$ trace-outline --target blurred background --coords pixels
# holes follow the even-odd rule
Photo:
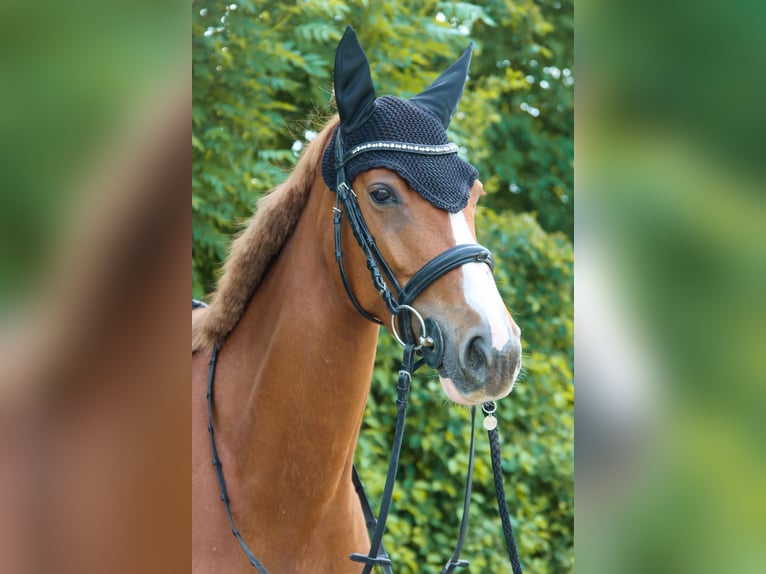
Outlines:
[[[577,245],[577,571],[582,572],[762,572],[766,533],[765,356],[766,293],[764,115],[764,10],[758,2],[612,3],[583,0],[577,10],[577,213],[573,217],[572,146],[574,70],[573,5],[568,2],[397,3],[220,3],[192,2],[193,97],[189,98],[188,4],[4,2],[0,9],[2,87],[0,95],[0,505],[15,521],[0,534],[4,572],[66,571],[64,560],[42,562],[57,524],[87,548],[101,547],[101,560],[69,571],[186,571],[188,560],[188,418],[182,385],[158,403],[153,394],[171,366],[188,379],[188,306],[188,231],[192,231],[192,295],[209,294],[230,234],[249,213],[258,196],[283,178],[307,139],[328,114],[333,49],[345,24],[354,24],[369,54],[378,93],[415,94],[472,40],[476,45],[471,77],[451,134],[479,170],[488,192],[477,225],[499,258],[497,281],[524,332],[526,374],[500,409],[512,509],[527,572],[567,572],[573,570],[572,427],[572,238]],[[406,568],[423,547],[440,555],[453,539],[467,443],[465,414],[432,399],[440,392],[428,377],[419,380],[413,402],[430,415],[410,427],[409,444],[392,531]],[[385,335],[361,448],[365,481],[377,497],[388,444],[383,428],[388,429],[393,346]],[[503,572],[500,536],[487,482],[486,453],[479,451],[477,494],[466,551],[475,572]],[[80,488],[78,498],[109,511],[85,533],[77,529],[70,509],[48,505],[65,476]],[[101,387],[133,388],[122,416],[82,417],[74,408]],[[170,177],[180,161],[162,153],[187,143],[192,130],[192,214],[188,210],[187,180]],[[63,431],[62,417],[103,442],[74,456]],[[109,332],[152,344],[139,354],[101,353]],[[124,459],[107,458],[132,446],[148,427],[151,447]],[[136,543],[166,556],[167,562],[134,563]],[[136,301],[160,293],[151,314],[136,314]],[[192,99],[192,125],[174,132],[173,110],[185,118]],[[100,543],[99,532],[111,541],[121,524],[125,549]],[[109,466],[123,478],[100,490]],[[99,377],[83,369],[102,356]]]
[[[367,54],[378,93],[410,97],[420,92],[474,41],[475,49],[464,95],[449,130],[466,158],[476,166],[488,195],[481,199],[477,220],[478,237],[496,256],[496,280],[523,333],[524,373],[511,396],[499,406],[509,497],[521,555],[529,572],[562,573],[573,569],[573,221],[573,97],[574,91],[573,6],[571,2],[394,2],[329,1],[290,4],[274,2],[195,3],[193,15],[192,208],[193,234],[193,295],[202,298],[211,293],[231,236],[251,213],[259,196],[284,180],[305,145],[334,113],[331,97],[334,51],[346,25],[353,25]],[[416,374],[399,476],[386,539],[398,572],[439,571],[455,545],[468,458],[469,418],[467,410],[447,405],[435,372]],[[387,331],[382,330],[372,388],[356,460],[375,507],[381,498],[396,415],[395,375],[401,360],[401,350]],[[495,502],[486,435],[478,441],[471,522],[464,553],[474,572],[511,572]]]
[[[51,3],[4,2],[0,10],[0,31],[3,37],[0,64],[3,79],[0,99],[0,301],[4,316],[12,304],[17,306],[32,298],[43,282],[46,267],[54,264],[55,248],[82,219],[88,186],[111,157],[124,153],[132,133],[151,110],[188,85],[188,49],[180,40],[179,32],[189,17],[169,2],[148,6],[120,1],[106,5],[88,0],[67,6]]]
[[[766,563],[765,429],[766,397],[766,307],[762,298],[766,290],[766,117],[763,107],[766,72],[759,59],[766,53],[763,4],[754,2],[603,2],[587,0],[578,4],[576,52],[578,63],[576,166],[578,201],[576,218],[577,368],[576,435],[577,571],[597,574],[643,572],[762,572]]]
[[[0,464],[0,569],[5,573],[136,573],[188,571],[189,560],[189,445],[188,264],[191,223],[188,208],[188,184],[191,89],[188,4],[161,2],[10,2],[0,3]]]

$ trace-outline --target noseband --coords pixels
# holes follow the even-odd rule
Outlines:
[[[411,314],[417,318],[421,327],[416,350],[422,354],[426,363],[433,368],[439,368],[443,357],[443,344],[438,324],[432,320],[423,318],[411,305],[427,287],[450,271],[469,263],[482,262],[494,270],[494,262],[491,252],[479,244],[463,244],[452,247],[425,264],[404,287],[400,286],[393,272],[378,248],[368,228],[361,212],[356,194],[346,180],[345,165],[356,156],[371,151],[392,151],[426,155],[442,155],[455,153],[459,150],[454,143],[439,145],[426,145],[383,141],[360,144],[344,154],[341,131],[339,127],[336,132],[335,155],[335,168],[337,176],[336,203],[334,209],[334,229],[335,255],[344,287],[355,309],[367,319],[378,324],[383,323],[363,308],[353,292],[344,268],[341,241],[342,216],[345,211],[353,234],[364,254],[373,284],[392,315],[392,331],[399,344],[414,343],[411,321]],[[398,332],[394,323],[395,319],[398,324]]]

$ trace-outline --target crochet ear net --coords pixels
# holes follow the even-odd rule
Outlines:
[[[372,112],[375,100],[375,91],[367,58],[352,27],[348,25],[338,45],[335,60],[334,83],[335,97],[344,133],[349,133],[362,126]],[[410,100],[429,110],[437,116],[446,130],[450,121],[457,108],[463,92],[472,56],[473,43],[470,43],[461,56],[422,92]]]
[[[334,190],[337,184],[335,157],[337,137],[341,133],[345,152],[372,142],[389,142],[422,146],[438,146],[448,144],[449,140],[446,129],[458,105],[465,83],[472,50],[470,45],[458,59],[421,93],[409,100],[387,95],[376,98],[368,61],[353,29],[347,27],[336,52],[334,83],[336,100],[341,122],[323,156],[322,165],[323,179],[330,189]],[[437,155],[420,155],[401,148],[390,150],[368,151],[353,157],[344,167],[346,180],[351,183],[360,172],[382,167],[396,172],[410,187],[436,207],[454,213],[463,209],[467,203],[471,187],[477,176],[475,168],[460,158],[456,152]]]
[[[473,48],[473,43],[470,43],[460,58],[456,61],[422,92],[410,100],[432,111],[440,120],[445,130],[449,125],[452,116],[456,111],[464,89]]]
[[[375,98],[375,93],[368,61],[353,29],[348,26],[337,48],[335,60],[334,83],[335,97],[344,133],[348,133],[354,131],[364,124],[373,110]]]

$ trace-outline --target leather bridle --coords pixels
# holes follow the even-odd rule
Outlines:
[[[427,364],[435,369],[441,365],[443,346],[438,324],[432,320],[425,320],[412,306],[415,300],[427,287],[450,271],[466,264],[479,262],[486,263],[493,271],[494,262],[491,252],[480,244],[465,244],[457,245],[440,254],[426,264],[402,288],[378,248],[361,212],[356,194],[347,182],[345,166],[352,158],[371,151],[392,151],[426,155],[440,155],[456,153],[458,148],[455,144],[427,145],[397,142],[371,142],[356,146],[345,154],[340,126],[335,135],[336,204],[333,209],[335,256],[344,287],[355,309],[365,318],[375,323],[382,324],[380,320],[364,309],[353,292],[344,268],[341,239],[342,217],[345,212],[353,234],[365,257],[374,287],[382,297],[388,310],[392,315],[392,332],[401,345],[414,341],[411,322],[411,314],[418,319],[421,327],[416,348],[423,356]],[[394,325],[394,318],[397,322],[398,328]]]
[[[344,268],[342,246],[342,216],[345,211],[352,232],[365,257],[374,287],[382,297],[392,317],[391,330],[395,338],[405,348],[397,386],[397,420],[387,474],[378,517],[373,513],[355,465],[351,476],[360,499],[371,540],[368,554],[355,553],[350,556],[351,560],[365,564],[361,574],[369,574],[376,565],[386,574],[392,574],[392,563],[382,541],[394,486],[402,443],[405,419],[412,373],[424,363],[435,369],[441,367],[444,347],[441,333],[438,323],[429,318],[424,320],[422,316],[412,305],[418,296],[429,286],[447,273],[468,263],[486,263],[493,271],[494,262],[491,252],[479,244],[459,244],[445,251],[428,262],[402,288],[378,248],[361,212],[357,195],[346,180],[345,165],[354,157],[372,151],[393,151],[426,155],[440,155],[456,153],[458,149],[456,144],[430,145],[385,141],[363,143],[344,153],[341,129],[338,126],[335,137],[336,203],[333,209],[335,256],[344,287],[355,309],[365,318],[375,323],[382,324],[380,320],[364,309],[353,292]],[[468,566],[467,561],[459,559],[466,531],[472,481],[474,452],[475,406],[471,410],[471,432],[469,466],[464,494],[464,508],[455,551],[441,572],[449,574],[457,568]],[[420,324],[418,340],[415,344],[410,316],[416,317]],[[417,352],[424,358],[417,362],[413,359]]]

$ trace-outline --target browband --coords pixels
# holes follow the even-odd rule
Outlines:
[[[455,143],[428,145],[402,142],[383,141],[359,144],[343,155],[339,162],[336,160],[335,166],[336,170],[342,168],[348,161],[357,156],[364,153],[374,151],[390,151],[410,153],[424,155],[445,155],[459,152],[459,148]]]

